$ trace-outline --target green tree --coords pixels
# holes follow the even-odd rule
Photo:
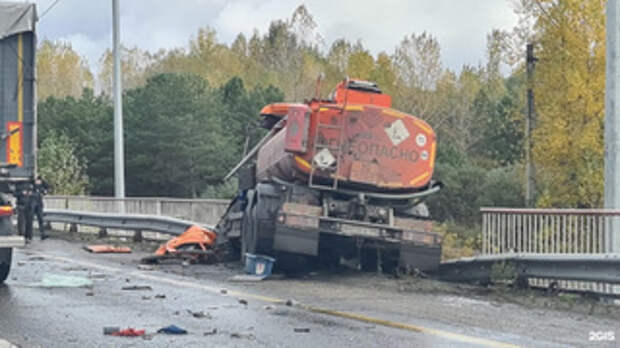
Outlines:
[[[86,164],[78,158],[76,154],[76,146],[66,134],[51,132],[42,143],[38,155],[38,172],[50,185],[53,193],[60,195],[81,195],[85,194],[88,183],[88,177],[86,174]]]
[[[49,137],[56,135],[63,135],[69,137],[75,146],[75,155],[89,165],[86,170],[89,179],[88,192],[95,195],[113,195],[113,111],[110,101],[103,97],[95,97],[92,90],[84,89],[80,98],[66,97],[61,99],[50,97],[38,103],[38,133],[39,147],[43,147],[43,142]]]

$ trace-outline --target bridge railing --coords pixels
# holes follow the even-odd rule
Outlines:
[[[600,209],[530,209],[496,208],[482,208],[482,254],[488,255],[511,252],[520,253],[604,253],[608,251],[606,246],[609,239],[607,232],[612,230],[608,227],[615,220],[620,221],[620,210]]]
[[[620,210],[604,209],[538,209],[506,208],[482,208],[482,255],[497,255],[513,253],[522,254],[552,254],[556,255],[567,254],[603,254],[611,252],[609,244],[613,226],[620,226]],[[589,283],[570,281],[561,281],[558,285],[563,288],[592,290],[596,291],[609,292],[611,288],[605,284]],[[529,283],[539,286],[548,286],[550,282],[544,279],[534,279]]]

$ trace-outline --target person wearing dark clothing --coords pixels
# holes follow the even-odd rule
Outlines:
[[[37,177],[33,185],[33,189],[31,197],[31,213],[37,217],[41,239],[43,240],[49,237],[45,232],[45,227],[43,217],[43,196],[48,192],[49,186],[41,177]]]

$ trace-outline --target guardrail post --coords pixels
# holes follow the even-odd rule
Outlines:
[[[135,242],[142,242],[143,240],[142,230],[135,230],[133,238],[134,243]]]
[[[77,233],[78,231],[77,224],[73,223],[72,222],[69,226],[69,233]]]
[[[104,238],[108,237],[108,233],[106,228],[105,227],[101,227],[98,232],[98,238]]]

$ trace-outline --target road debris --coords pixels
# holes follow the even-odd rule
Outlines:
[[[88,246],[84,246],[84,249],[92,253],[131,253],[132,249],[126,246],[103,245],[86,245]]]
[[[267,305],[262,308],[265,310],[271,310],[275,308],[275,307],[271,305]]]
[[[152,298],[149,296],[142,296],[141,299],[144,300],[149,300]]]
[[[186,330],[179,327],[175,325],[169,325],[169,326],[161,328],[156,332],[158,333],[171,334],[178,335],[182,334],[186,334],[188,333]]]
[[[299,333],[308,333],[310,332],[310,328],[294,328],[294,332]]]
[[[220,290],[221,294],[227,294],[228,290],[227,292],[227,289],[222,289]]]
[[[248,304],[247,300],[243,299],[239,299],[238,302],[243,305],[247,306]]]
[[[42,279],[40,283],[33,284],[35,287],[56,288],[72,288],[70,287],[78,288],[82,287],[89,288],[93,286],[92,280],[82,277],[70,276],[51,274],[45,274]]]
[[[191,225],[187,230],[177,237],[173,238],[158,248],[154,255],[145,257],[141,260],[144,263],[157,263],[164,260],[173,259],[177,259],[184,260],[183,265],[186,266],[190,264],[190,262],[213,263],[217,261],[213,248],[217,236],[215,232],[196,225]]]
[[[42,256],[30,256],[29,258],[28,256],[28,261],[43,261],[46,259]]]
[[[156,299],[165,299],[166,297],[166,295],[164,294],[157,294],[153,297]]]
[[[18,261],[17,264],[19,266],[23,266],[27,263],[23,261],[22,261]]]
[[[145,329],[140,329],[128,328],[126,329],[125,329],[110,333],[109,335],[114,336],[130,337],[134,337],[143,336],[145,333]]]
[[[87,277],[91,279],[101,279],[106,278],[106,275],[102,273],[89,273],[89,275]]]
[[[265,275],[252,275],[245,274],[241,275],[236,275],[228,279],[228,281],[235,282],[259,282],[267,278],[267,276]]]
[[[121,288],[121,290],[141,291],[144,290],[149,291],[153,290],[151,286],[141,285],[135,285],[133,286],[126,286]]]
[[[212,316],[208,313],[201,311],[194,312],[188,309],[187,312],[195,318],[201,319],[203,318],[212,319]]]
[[[88,292],[86,292],[85,295],[88,296],[94,296],[94,292],[90,291]]]
[[[140,264],[137,268],[140,270],[149,271],[154,270],[154,267],[149,265]]]
[[[109,335],[115,332],[116,332],[120,331],[120,327],[104,327],[103,330],[103,334],[105,335]]]
[[[208,336],[217,334],[218,331],[217,328],[214,328],[211,330],[203,333],[203,336]]]
[[[285,303],[286,306],[297,306],[298,304],[298,302],[292,299],[288,299]]]
[[[230,334],[230,337],[233,338],[243,339],[254,340],[256,339],[255,335],[251,333],[245,333],[235,332]]]

